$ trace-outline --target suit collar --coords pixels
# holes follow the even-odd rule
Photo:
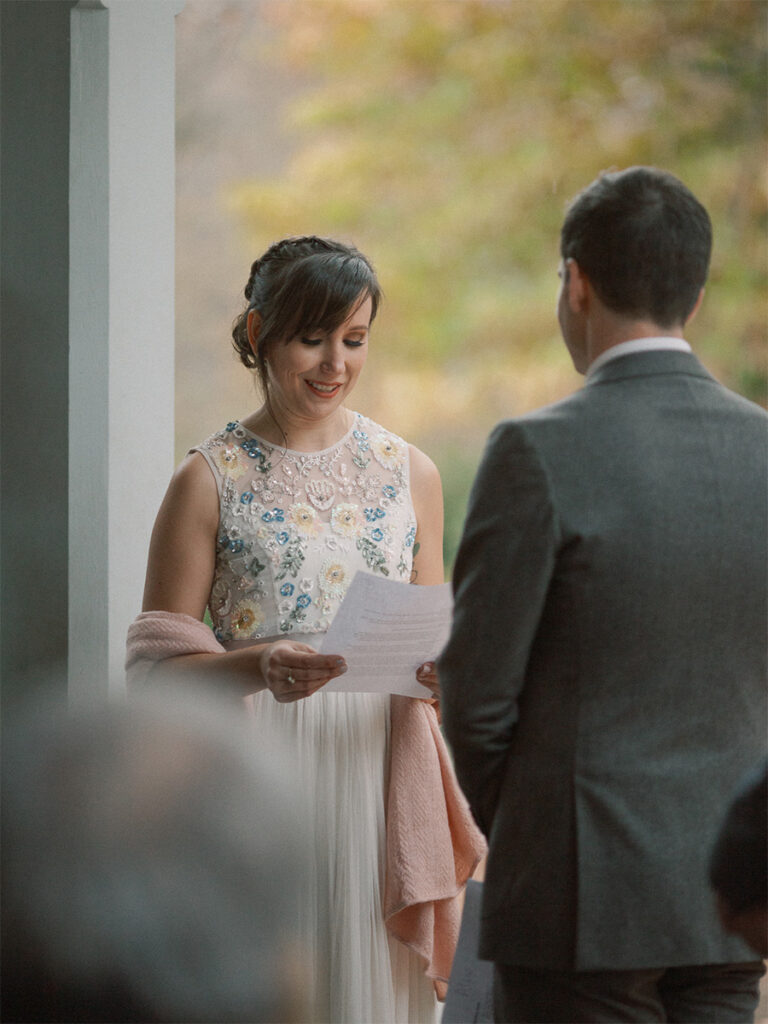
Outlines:
[[[624,341],[605,349],[591,364],[587,371],[587,376],[591,375],[603,364],[623,355],[641,351],[664,350],[673,350],[690,352],[691,348],[687,341],[681,337],[675,336],[655,336],[651,337],[642,337]]]
[[[677,374],[699,377],[711,381],[715,380],[692,352],[656,349],[651,351],[630,353],[610,360],[597,368],[587,379],[585,386],[590,386],[635,377]]]

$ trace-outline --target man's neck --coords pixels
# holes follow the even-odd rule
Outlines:
[[[590,367],[597,357],[610,349],[627,341],[635,341],[640,338],[683,338],[683,327],[661,327],[648,321],[615,321],[611,324],[598,325],[599,330],[591,331],[587,338],[587,355]]]
[[[611,316],[600,320],[587,335],[587,351],[588,363],[590,367],[598,357],[616,346],[625,342],[646,338],[683,338],[683,325],[675,327],[663,327],[650,321],[626,320]]]

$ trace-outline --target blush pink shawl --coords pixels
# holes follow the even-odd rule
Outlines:
[[[395,696],[391,698],[391,750],[387,803],[385,888],[383,914],[390,933],[422,958],[427,976],[433,980],[438,996],[444,999],[458,937],[464,885],[486,852],[485,841],[476,826],[456,780],[434,707],[424,701]],[[181,613],[157,611],[141,613],[128,628],[126,671],[131,688],[145,682],[156,663],[178,655],[225,652],[205,623]]]

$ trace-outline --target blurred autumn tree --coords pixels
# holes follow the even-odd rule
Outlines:
[[[766,43],[766,0],[292,0],[264,6],[276,34],[266,58],[297,69],[313,83],[291,109],[297,154],[282,177],[242,182],[230,197],[258,252],[282,235],[315,232],[351,239],[375,260],[387,299],[375,331],[363,408],[426,449],[440,465],[447,498],[446,560],[452,559],[468,490],[483,438],[494,421],[566,394],[580,384],[558,339],[554,310],[559,228],[567,201],[603,169],[641,163],[662,166],[684,179],[710,210],[715,229],[715,251],[707,301],[689,333],[697,351],[719,379],[756,401],[766,401]]]

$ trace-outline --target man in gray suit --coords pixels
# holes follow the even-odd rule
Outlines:
[[[705,209],[679,180],[655,169],[640,167],[603,175],[574,200],[562,226],[558,316],[565,343],[587,386],[561,403],[499,425],[491,435],[475,482],[454,576],[455,614],[451,638],[439,661],[443,720],[460,781],[490,845],[482,912],[480,956],[495,962],[495,1012],[497,1021],[746,1021],[752,1018],[762,966],[745,944],[722,931],[707,878],[709,850],[735,785],[763,753],[766,737],[766,574],[768,418],[763,410],[725,389],[707,373],[683,339],[683,329],[701,302],[711,251],[711,224]]]

